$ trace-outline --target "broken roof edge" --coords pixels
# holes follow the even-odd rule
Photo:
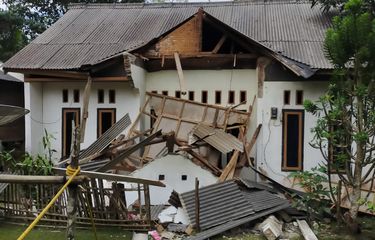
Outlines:
[[[291,59],[273,50],[262,43],[261,42],[249,37],[221,21],[212,15],[208,13],[203,9],[203,11],[206,15],[207,16],[213,20],[229,29],[243,38],[248,40],[251,43],[265,50],[265,55],[272,58],[276,60],[293,72],[293,73],[306,79],[309,78],[314,75],[316,71],[305,63],[301,63]]]

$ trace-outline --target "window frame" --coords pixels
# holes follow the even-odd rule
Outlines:
[[[80,90],[78,89],[74,89],[73,92],[73,102],[76,103],[80,103]]]
[[[239,92],[240,96],[239,97],[240,103],[247,102],[247,91],[246,90],[242,90]]]
[[[108,100],[109,104],[115,104],[116,102],[116,91],[114,89],[110,89],[108,92]]]
[[[235,104],[235,91],[233,90],[229,90],[228,93],[228,104]]]
[[[69,90],[67,89],[63,89],[62,92],[62,102],[64,103],[68,103],[69,101]]]
[[[220,104],[222,103],[222,91],[220,90],[216,90],[215,93],[215,104],[219,105]],[[219,102],[218,99],[218,95],[219,97]]]
[[[201,93],[201,103],[203,103],[207,104],[208,102],[208,91],[206,90],[202,90]],[[206,101],[202,101],[204,100],[204,97]]]
[[[76,126],[80,124],[81,110],[80,108],[62,108],[62,114],[61,137],[62,138],[61,145],[62,147],[61,152],[61,156],[64,157],[68,157],[66,153],[66,142],[67,138],[66,127],[66,119],[65,114],[70,112],[73,113],[77,113],[75,116],[75,122]]]
[[[98,108],[97,111],[97,138],[99,138],[104,132],[102,134],[102,122],[101,113],[108,113],[108,112],[112,113],[113,116],[112,121],[112,127],[116,122],[116,108]]]

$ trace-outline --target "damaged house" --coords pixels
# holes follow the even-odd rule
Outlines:
[[[316,118],[303,110],[303,99],[317,100],[325,90],[333,67],[324,56],[322,48],[326,29],[331,26],[331,15],[311,7],[310,3],[290,1],[272,2],[191,3],[139,4],[85,4],[71,5],[69,11],[58,21],[3,65],[6,71],[23,73],[25,77],[25,107],[31,111],[26,118],[26,149],[34,153],[41,151],[41,146],[37,139],[42,139],[44,128],[56,138],[51,147],[57,151],[55,158],[64,159],[69,158],[72,140],[71,135],[73,126],[78,124],[82,110],[83,94],[87,81],[91,82],[87,123],[82,149],[86,149],[82,168],[94,171],[106,171],[111,170],[140,177],[167,182],[171,172],[162,172],[175,166],[170,165],[164,169],[159,166],[165,158],[173,158],[175,153],[181,153],[192,169],[185,173],[182,167],[176,175],[182,181],[195,179],[195,167],[199,166],[204,175],[212,175],[204,185],[213,183],[217,177],[221,181],[241,175],[242,168],[250,164],[269,177],[286,186],[293,186],[293,181],[287,177],[291,171],[307,170],[318,165],[323,160],[319,151],[308,144],[313,136],[310,130],[315,124]],[[109,147],[112,152],[110,159],[101,151]],[[148,174],[148,168],[154,165],[157,170]],[[127,136],[113,142],[121,133]],[[129,129],[130,119],[133,123]]]

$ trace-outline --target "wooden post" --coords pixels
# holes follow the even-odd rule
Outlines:
[[[144,195],[145,199],[146,213],[147,222],[150,227],[151,225],[151,207],[150,198],[149,185],[145,184],[143,185],[144,187]],[[141,208],[141,204],[140,202],[140,206]]]
[[[200,209],[199,192],[199,181],[197,177],[195,179],[195,215],[196,223],[195,227],[197,231],[200,231]]]
[[[78,199],[78,185],[73,183],[71,183],[68,187],[67,221],[66,239],[70,240],[74,240],[75,238],[75,233],[77,217]],[[71,156],[71,162],[70,164],[71,168],[76,169],[78,168],[78,163],[80,147],[79,140],[80,140],[79,127],[75,127],[73,138],[73,150]]]
[[[86,123],[88,116],[88,110],[89,100],[90,96],[92,79],[90,75],[89,74],[87,83],[84,91],[83,108],[81,125],[80,136],[80,143],[83,143],[84,141],[85,133]]]

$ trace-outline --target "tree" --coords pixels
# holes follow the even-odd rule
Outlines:
[[[366,197],[361,196],[361,189],[364,184],[370,184],[370,190],[374,184],[375,170],[375,159],[374,155],[375,147],[375,48],[375,22],[372,14],[367,11],[363,12],[363,2],[359,0],[350,0],[344,5],[343,15],[333,18],[333,27],[328,30],[324,44],[326,56],[335,67],[333,78],[328,89],[318,102],[306,101],[305,106],[306,110],[319,117],[316,125],[312,130],[315,135],[311,145],[321,150],[323,156],[326,162],[328,178],[330,182],[333,174],[337,174],[343,185],[350,202],[350,208],[348,213],[342,218],[354,231],[359,229],[356,223],[359,207],[366,202]],[[330,184],[331,196],[337,205],[339,199],[335,196],[334,189]]]
[[[343,12],[345,4],[349,1],[347,0],[310,0],[312,4],[313,7],[318,5],[319,4],[324,11],[328,11],[331,9],[337,9]],[[374,15],[375,13],[375,0],[364,0],[361,6],[361,8],[362,8],[370,12]]]
[[[22,29],[23,23],[23,19],[7,11],[0,10],[0,61],[5,61],[8,59],[18,51],[26,44],[27,40],[25,35],[23,34]]]
[[[144,2],[144,0],[4,0],[4,2],[8,8],[13,14],[24,18],[24,22],[23,31],[31,40],[44,31],[51,25],[59,19],[67,10],[69,3],[103,3],[126,2],[132,3],[135,2]]]

